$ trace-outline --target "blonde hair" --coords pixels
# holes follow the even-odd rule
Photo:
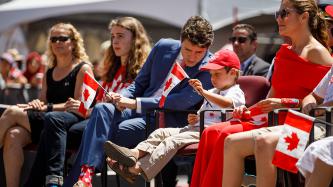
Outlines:
[[[134,80],[147,58],[151,49],[151,45],[150,40],[143,26],[140,21],[135,18],[131,17],[121,17],[111,20],[109,25],[109,29],[115,26],[119,26],[128,30],[132,33],[132,42],[128,57],[128,61],[126,65],[125,81]],[[102,78],[103,80],[108,82],[112,81],[121,63],[120,58],[116,56],[112,45],[112,40],[111,44],[106,52],[104,60],[104,70]]]
[[[51,68],[57,65],[57,61],[51,47],[51,42],[50,40],[51,32],[58,29],[63,29],[70,32],[69,36],[74,46],[72,53],[73,57],[77,60],[74,60],[75,63],[85,62],[89,64],[90,64],[88,55],[86,53],[84,46],[83,40],[80,33],[77,30],[72,24],[68,23],[58,23],[50,28],[48,36],[47,49],[46,53],[48,61],[49,68]]]

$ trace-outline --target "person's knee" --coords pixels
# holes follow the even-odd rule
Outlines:
[[[234,145],[234,141],[235,141],[233,137],[232,136],[228,136],[225,138],[224,145],[224,152],[227,153],[233,151],[235,146]]]
[[[15,117],[15,116],[18,112],[20,109],[16,106],[12,106],[8,108],[4,111],[3,116],[6,116],[7,118],[11,117]]]
[[[18,129],[12,129],[8,130],[4,138],[4,148],[7,149],[13,149],[22,148],[25,144],[26,137],[24,137],[25,135]]]
[[[275,139],[270,136],[262,135],[255,137],[255,153],[258,154],[269,151],[275,149],[275,146],[274,146],[276,142],[275,143]]]

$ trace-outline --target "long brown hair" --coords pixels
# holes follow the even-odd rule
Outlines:
[[[310,29],[312,35],[325,47],[330,50],[328,43],[327,24],[324,18],[324,16],[318,7],[316,1],[314,0],[289,0],[293,5],[293,6],[299,14],[306,12],[310,13],[309,14],[309,18],[308,25]]]
[[[132,17],[122,17],[111,20],[109,27],[110,31],[113,26],[119,26],[124,28],[130,31],[133,35],[131,48],[128,57],[128,61],[126,65],[125,81],[134,80],[144,63],[151,49],[151,44],[146,31],[140,21]],[[104,70],[102,80],[109,82],[112,81],[121,63],[120,58],[116,56],[111,41],[111,44],[106,52],[104,60]]]

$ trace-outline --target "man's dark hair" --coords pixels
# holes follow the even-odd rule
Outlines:
[[[214,34],[212,26],[207,20],[200,16],[193,16],[188,19],[188,20],[183,27],[181,31],[181,39],[182,43],[185,39],[187,39],[192,43],[199,46],[200,47],[206,47],[208,48],[213,42],[214,38]]]
[[[234,31],[239,30],[246,30],[249,34],[249,36],[248,36],[251,40],[252,41],[257,40],[257,34],[254,27],[252,25],[246,24],[236,24],[238,25],[234,26],[232,30]]]

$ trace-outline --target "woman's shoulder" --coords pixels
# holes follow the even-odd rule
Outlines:
[[[328,66],[332,66],[333,62],[333,58],[332,58],[330,53],[329,52],[324,46],[320,45],[310,45],[312,46],[308,46],[306,52],[306,57],[310,62],[321,65]]]

